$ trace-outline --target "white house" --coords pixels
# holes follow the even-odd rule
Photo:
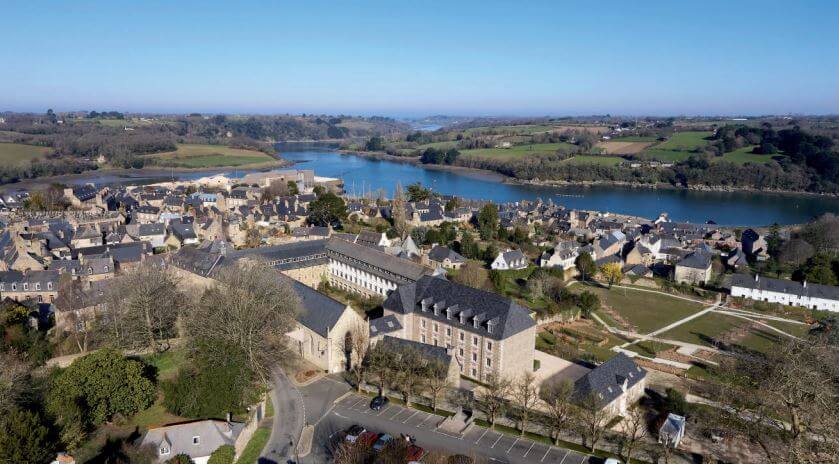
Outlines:
[[[491,265],[491,269],[496,270],[510,270],[523,269],[528,266],[528,258],[519,250],[511,250],[507,250],[499,253]]]
[[[839,287],[816,284],[800,283],[794,281],[761,277],[757,275],[753,278],[745,274],[734,274],[731,281],[731,295],[735,297],[741,297],[753,300],[795,306],[805,307],[820,310],[839,311]]]

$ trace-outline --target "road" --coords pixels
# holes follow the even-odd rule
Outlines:
[[[344,396],[328,409],[318,422],[315,431],[312,453],[299,461],[304,464],[330,462],[330,446],[338,440],[341,432],[354,423],[378,433],[388,433],[394,436],[405,434],[414,436],[419,446],[449,454],[461,454],[483,458],[494,463],[537,464],[547,463],[564,464],[601,463],[600,459],[569,450],[475,426],[462,438],[435,430],[436,425],[442,420],[440,416],[392,404],[380,411],[374,411],[369,408],[370,397],[353,393]]]
[[[275,415],[273,422],[271,435],[260,460],[259,464],[276,464],[285,463],[294,459],[294,448],[298,442],[301,431],[305,421],[305,406],[300,392],[291,382],[282,370],[278,368],[272,372],[273,390],[270,392],[274,407]]]

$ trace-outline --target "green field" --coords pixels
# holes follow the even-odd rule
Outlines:
[[[489,158],[506,159],[516,158],[526,156],[540,154],[553,154],[560,148],[565,148],[572,149],[575,145],[559,142],[561,143],[534,144],[514,146],[509,148],[498,148],[480,149],[462,150],[460,155],[465,155]]]
[[[613,137],[608,141],[615,142],[655,142],[658,138],[654,136],[625,136],[623,137]]]
[[[22,165],[28,163],[33,160],[43,158],[53,150],[48,147],[42,147],[38,146],[4,142],[0,144],[0,166],[7,166]]]
[[[457,141],[444,141],[440,142],[436,142],[420,145],[416,147],[419,150],[424,150],[428,148],[447,149],[452,148],[456,148],[457,144]]]
[[[660,335],[661,338],[686,342],[700,345],[713,346],[713,341],[718,339],[724,335],[739,331],[745,331],[744,335],[737,340],[728,341],[728,343],[761,352],[767,352],[786,338],[782,335],[769,329],[763,328],[751,328],[751,323],[747,320],[717,313],[709,313],[686,323]],[[772,326],[797,335],[803,335],[807,326],[772,322]]]
[[[773,160],[773,157],[779,157],[784,155],[764,155],[752,153],[754,146],[746,146],[738,149],[732,152],[724,154],[722,157],[715,157],[713,161],[718,161],[722,160],[732,162],[738,164],[744,164],[748,162],[757,164],[761,164],[769,162]]]
[[[464,131],[465,134],[471,134],[489,131],[493,131],[497,133],[506,133],[531,134],[545,132],[555,129],[555,127],[550,125],[543,125],[512,125],[504,126],[482,127],[471,128]]]
[[[700,147],[708,145],[710,141],[705,139],[714,133],[701,131],[697,132],[692,131],[690,132],[679,132],[675,133],[665,142],[655,147],[655,149],[668,150],[690,151]]]
[[[583,285],[573,285],[570,290],[577,293],[587,290],[596,294],[600,297],[601,303],[607,306],[640,333],[648,333],[702,310],[704,306],[700,304],[660,294],[636,290],[614,288],[610,290],[605,288]],[[603,314],[602,309],[597,314]]]
[[[646,157],[650,159],[665,162],[678,162],[686,160],[691,156],[697,155],[697,153],[687,151],[667,150],[651,149],[645,152]]]
[[[580,155],[577,155],[573,157],[562,161],[563,163],[580,165],[581,164],[595,164],[612,166],[617,165],[626,160],[622,159],[624,158],[613,156]]]
[[[230,166],[263,165],[267,166],[275,162],[274,158],[267,154],[258,151],[241,149],[218,145],[188,144],[178,144],[178,151],[148,155],[158,160],[161,165],[178,167],[195,168],[205,168]]]

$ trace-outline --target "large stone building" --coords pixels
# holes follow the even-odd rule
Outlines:
[[[329,280],[330,284],[339,288],[366,296],[376,296],[385,297],[400,285],[409,284],[415,282],[425,275],[431,274],[431,270],[414,262],[393,256],[373,248],[361,245],[336,238],[332,238],[327,242],[326,249],[329,260]]]
[[[52,303],[58,294],[58,287],[59,275],[58,271],[52,270],[35,270],[31,271],[4,271],[0,272],[0,299],[9,298],[18,302],[31,301],[39,303]]]
[[[789,280],[775,279],[757,276],[753,278],[745,274],[733,274],[731,282],[731,295],[735,297],[741,297],[753,300],[795,306],[805,307],[820,310],[839,311],[839,287],[816,284],[812,284],[805,282],[801,283]]]
[[[496,294],[453,283],[441,277],[423,276],[417,282],[400,285],[384,302],[384,317],[394,316],[401,329],[391,332],[391,336],[447,348],[452,352],[463,375],[484,382],[491,374],[511,379],[533,369],[536,324],[528,310],[509,299]]]

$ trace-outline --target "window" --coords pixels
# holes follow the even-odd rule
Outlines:
[[[421,326],[422,328],[426,328],[426,321],[425,319],[421,319]]]
[[[493,345],[491,341],[487,341],[486,346],[487,351],[492,351],[492,349]]]
[[[47,284],[47,288],[48,290],[52,290],[53,286],[52,282],[48,282]]]
[[[439,328],[438,324],[436,323],[434,323],[433,326],[433,332],[437,333]]]
[[[471,375],[474,379],[477,375],[477,371],[476,368],[472,368],[471,371]]]
[[[422,343],[426,343],[426,337],[423,333],[423,335],[421,335],[421,341]]]
[[[446,336],[451,337],[452,333],[452,329],[449,327],[447,327],[446,330]]]
[[[479,346],[478,341],[478,337],[474,336],[472,338],[472,345],[476,347]]]
[[[160,447],[159,452],[160,455],[167,455],[170,453],[170,449],[166,446],[165,445]]]
[[[492,367],[492,365],[491,358],[486,358],[486,367]]]
[[[200,444],[200,436],[193,436],[192,438],[192,442],[195,446],[196,445]]]
[[[474,353],[473,351],[472,356],[472,360],[473,362],[477,362],[477,353]]]
[[[435,338],[433,338],[433,345],[436,346],[438,345],[438,340],[435,336]]]
[[[459,348],[459,356],[462,357],[464,356],[464,350],[461,346],[461,348]]]
[[[41,286],[40,283],[36,283],[35,286],[35,290],[41,290]]]
[[[28,283],[24,283],[23,286],[23,290],[26,291],[28,290]]]
[[[462,330],[459,334],[459,337],[460,341],[464,341],[465,339],[465,334]]]

